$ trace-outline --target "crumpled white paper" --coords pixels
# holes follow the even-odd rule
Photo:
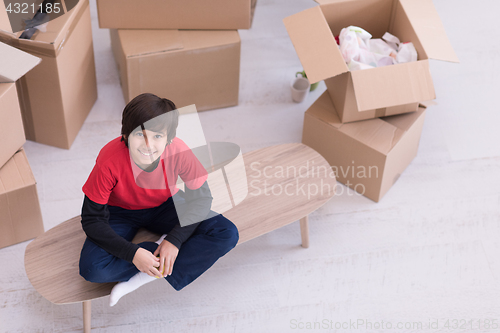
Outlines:
[[[342,55],[348,66],[351,71],[385,66],[395,64],[417,61],[417,52],[414,46],[411,42],[407,43],[401,43],[399,39],[391,34],[386,32],[382,38],[372,39],[372,35],[363,29],[355,26],[350,26],[343,29],[339,35],[340,49]]]

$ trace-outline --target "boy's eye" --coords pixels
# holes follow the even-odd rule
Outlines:
[[[162,135],[158,134],[154,136],[157,140],[158,139],[162,138]]]
[[[142,138],[143,134],[142,132],[136,132],[135,136],[136,135],[137,136],[141,136]]]

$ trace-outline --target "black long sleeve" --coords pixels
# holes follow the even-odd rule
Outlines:
[[[213,199],[207,181],[201,187],[195,190],[191,190],[186,186],[186,190],[183,196],[185,200],[185,208],[183,212],[178,209],[179,218],[180,222],[168,233],[165,239],[180,249],[181,245],[192,235],[200,223],[208,217]]]
[[[112,255],[132,263],[132,261],[139,246],[126,240],[117,234],[109,225],[109,213],[107,205],[98,204],[85,196],[82,208],[81,221],[83,229],[89,239]],[[195,190],[190,190],[187,186],[184,195],[186,203],[184,206],[185,210],[180,215],[180,222],[167,235],[165,239],[180,249],[181,245],[193,234],[197,227],[208,215],[210,211],[212,200],[212,195],[206,181],[201,187]]]
[[[86,196],[85,196],[82,208],[81,221],[83,229],[89,239],[112,255],[132,263],[132,261],[139,246],[128,241],[116,233],[109,225],[109,218],[110,214],[106,205],[99,204],[91,200]]]

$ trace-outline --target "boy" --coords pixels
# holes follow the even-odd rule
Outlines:
[[[101,149],[92,172],[82,189],[85,194],[82,210],[82,227],[87,236],[80,257],[80,274],[88,281],[102,283],[106,282],[129,281],[115,285],[111,294],[110,305],[116,304],[120,297],[146,283],[163,276],[176,290],[180,290],[197,278],[237,244],[239,237],[237,227],[226,218],[210,210],[212,197],[206,181],[208,176],[204,168],[184,142],[175,136],[178,123],[178,112],[172,101],[149,94],[141,94],[128,103],[123,111],[121,136],[113,140]],[[166,234],[157,242],[130,243],[141,226],[158,234]],[[185,182],[185,193],[177,189],[175,185],[178,175]]]

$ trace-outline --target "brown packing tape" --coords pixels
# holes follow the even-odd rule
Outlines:
[[[17,38],[15,34],[0,34],[0,41],[22,50],[34,55],[56,57],[61,51],[63,49],[66,42],[70,37],[75,28],[83,14],[89,5],[89,0],[79,0],[84,3],[82,7],[79,8],[79,11],[73,19],[69,27],[66,31],[64,36],[58,46],[55,49],[53,44],[43,43],[38,42],[29,40],[21,40]]]
[[[36,141],[35,129],[32,114],[31,104],[30,102],[29,93],[25,76],[21,77],[16,83],[16,87],[18,91],[18,96],[24,127],[26,139],[33,141]]]

